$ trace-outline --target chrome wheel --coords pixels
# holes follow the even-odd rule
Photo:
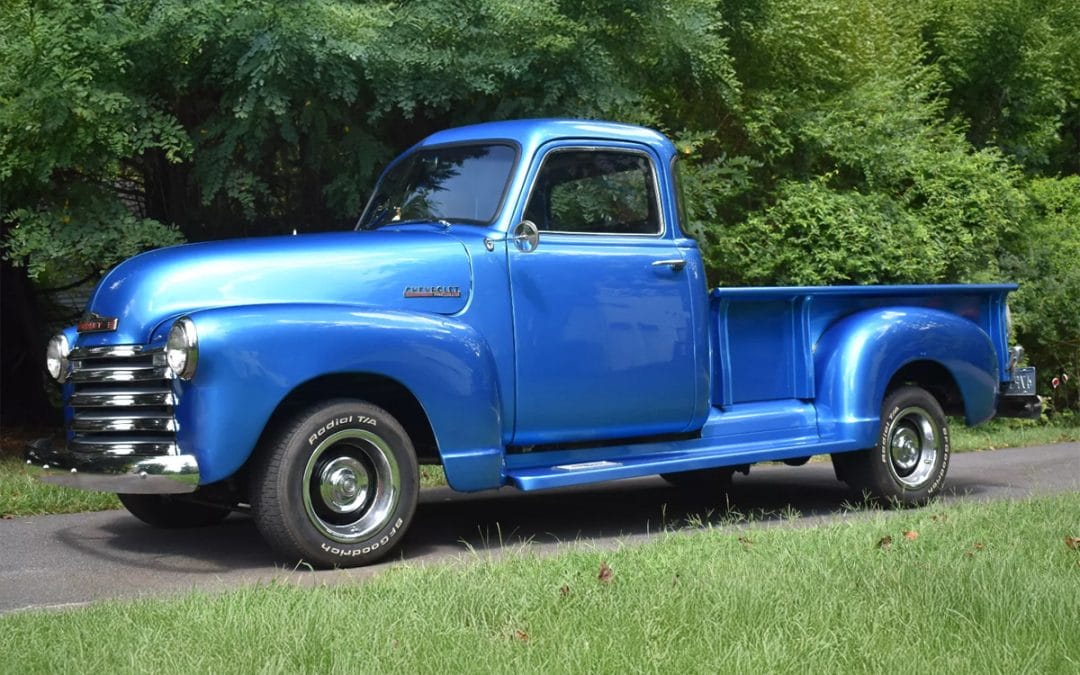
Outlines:
[[[942,446],[942,430],[932,415],[921,407],[912,406],[904,409],[894,416],[886,434],[891,472],[901,484],[911,488],[918,488],[934,475],[937,458]]]
[[[948,422],[939,402],[926,390],[916,386],[904,385],[888,393],[882,404],[881,426],[874,448],[832,455],[838,478],[848,483],[861,497],[882,500],[898,506],[915,506],[925,504],[941,491],[949,468],[951,451]]]
[[[307,517],[317,530],[330,539],[346,544],[361,541],[385,524],[397,506],[402,488],[401,473],[394,453],[381,437],[363,429],[348,429],[326,436],[309,456],[303,475],[303,500]]]

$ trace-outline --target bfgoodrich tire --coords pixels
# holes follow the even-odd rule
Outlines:
[[[951,451],[950,438],[946,418],[937,400],[925,390],[912,386],[904,386],[887,395],[882,407],[881,425],[876,446],[872,449],[832,456],[838,474],[856,490],[875,499],[905,506],[923,505],[941,491],[948,469]]]
[[[264,538],[290,563],[303,561],[318,567],[350,567],[368,564],[385,556],[398,545],[415,512],[419,489],[417,463],[412,443],[401,425],[386,410],[359,400],[335,400],[309,407],[292,417],[260,449],[249,489],[254,521]]]
[[[175,529],[208,526],[218,524],[229,514],[231,509],[224,507],[218,507],[187,501],[181,498],[168,495],[146,494],[117,494],[118,498],[126,509],[133,515],[144,522],[155,527],[170,529]]]

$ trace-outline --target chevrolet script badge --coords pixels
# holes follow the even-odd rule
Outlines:
[[[404,297],[409,298],[457,298],[461,297],[461,289],[457,286],[407,286],[404,291]]]
[[[89,312],[83,316],[77,325],[77,331],[81,333],[104,332],[117,330],[118,322],[118,318],[112,317],[103,317],[93,312]]]

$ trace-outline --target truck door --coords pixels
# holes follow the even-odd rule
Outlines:
[[[537,247],[510,245],[509,259],[516,351],[516,401],[515,445],[586,441],[682,432],[688,427],[695,405],[695,354],[691,294],[695,289],[663,215],[657,158],[637,145],[606,144],[549,145],[539,160],[519,213],[540,231]]]

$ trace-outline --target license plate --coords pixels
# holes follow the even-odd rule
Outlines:
[[[1036,369],[1033,367],[1024,367],[1013,370],[1010,382],[1006,383],[1002,392],[1002,396],[1031,396],[1036,394]]]

